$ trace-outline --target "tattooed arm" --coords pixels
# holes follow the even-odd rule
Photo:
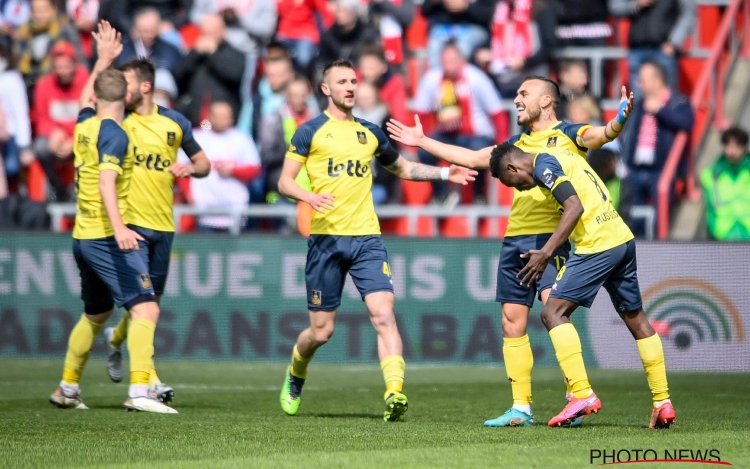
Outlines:
[[[474,181],[477,171],[453,165],[448,168],[443,168],[410,161],[399,155],[395,162],[385,166],[390,171],[403,179],[419,181],[431,181],[444,179],[458,184],[465,185],[469,182]],[[447,178],[446,175],[445,169],[447,169]]]

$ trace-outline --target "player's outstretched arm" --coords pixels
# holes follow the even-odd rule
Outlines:
[[[476,151],[461,147],[440,142],[425,135],[418,115],[415,115],[415,125],[410,127],[395,119],[391,118],[386,124],[387,129],[391,137],[396,141],[406,145],[419,147],[438,158],[450,163],[466,167],[478,169],[488,169],[492,147],[487,147]]]
[[[622,131],[632,111],[634,104],[634,95],[632,91],[629,94],[624,84],[621,88],[621,98],[617,115],[603,126],[592,127],[586,131],[582,138],[583,146],[590,149],[597,149],[617,138]]]
[[[410,161],[399,155],[395,162],[384,167],[403,179],[419,181],[424,181],[447,180],[454,183],[465,185],[474,180],[478,174],[475,170],[455,165],[448,167],[438,167]]]
[[[285,158],[278,185],[279,192],[283,195],[310,204],[317,212],[324,213],[332,209],[335,197],[331,194],[316,194],[305,190],[295,180],[303,164],[290,158]]]
[[[121,214],[119,210],[116,183],[118,176],[117,171],[106,169],[100,170],[99,181],[99,188],[104,206],[111,224],[114,230],[116,242],[121,250],[139,250],[138,240],[144,240],[141,235],[127,227],[124,223]]]
[[[81,94],[79,100],[79,105],[81,109],[94,106],[93,98],[94,96],[94,83],[99,74],[110,67],[123,50],[121,33],[117,31],[111,26],[109,22],[103,20],[99,22],[97,30],[91,33],[97,48],[97,59]]]

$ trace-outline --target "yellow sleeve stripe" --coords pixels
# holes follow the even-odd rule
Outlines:
[[[589,125],[582,125],[578,130],[577,135],[581,137],[582,137],[585,132],[593,126]]]
[[[307,161],[307,158],[299,154],[288,151],[286,154],[286,157],[303,164]]]
[[[100,163],[99,166],[100,171],[103,170],[113,170],[117,172],[120,176],[123,172],[123,171],[122,167],[116,164],[104,162],[105,163]]]

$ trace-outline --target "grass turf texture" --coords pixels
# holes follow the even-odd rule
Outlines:
[[[545,422],[562,408],[564,389],[558,369],[538,369],[534,371],[535,409],[539,424],[532,428],[483,428],[482,422],[503,412],[510,402],[510,389],[498,367],[407,367],[407,391],[410,407],[403,422],[383,423],[382,379],[377,365],[341,366],[312,363],[298,416],[288,417],[279,409],[278,394],[286,364],[166,361],[160,364],[161,375],[176,388],[178,416],[124,412],[120,407],[126,396],[127,385],[109,383],[103,361],[90,361],[82,383],[84,401],[91,411],[62,410],[53,407],[46,401],[59,379],[61,360],[0,360],[4,380],[0,381],[0,467],[258,467],[376,467],[590,467],[590,449],[654,449],[661,458],[665,449],[719,449],[722,460],[732,462],[735,467],[750,467],[749,418],[750,375],[744,374],[670,374],[670,384],[679,420],[667,431],[647,430],[651,400],[642,372],[592,371],[590,377],[604,406],[601,414],[588,417],[584,427],[577,429],[548,429]],[[666,467],[701,467],[695,464],[670,464]],[[667,465],[647,464],[649,468]]]

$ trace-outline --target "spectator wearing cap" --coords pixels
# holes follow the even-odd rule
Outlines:
[[[37,158],[44,169],[51,187],[51,196],[58,201],[65,201],[69,199],[70,178],[64,175],[70,172],[64,168],[71,165],[74,129],[79,111],[79,98],[89,75],[85,67],[78,62],[76,50],[72,44],[65,42],[58,42],[52,48],[50,54],[51,71],[40,78],[34,94],[33,113],[35,120],[35,138],[33,146]]]
[[[33,88],[39,78],[50,70],[50,52],[54,44],[62,40],[70,43],[75,55],[81,64],[85,58],[80,47],[77,31],[68,23],[66,18],[59,15],[53,0],[31,0],[31,19],[16,31],[14,39],[14,52],[18,60],[18,68],[24,77],[28,93],[32,94]]]
[[[116,67],[136,58],[145,58],[154,64],[154,68],[164,68],[173,73],[182,58],[182,54],[179,49],[159,36],[159,29],[161,22],[161,16],[158,10],[154,8],[144,8],[136,13],[133,22],[133,26],[129,35],[123,36],[123,50],[116,62]]]

